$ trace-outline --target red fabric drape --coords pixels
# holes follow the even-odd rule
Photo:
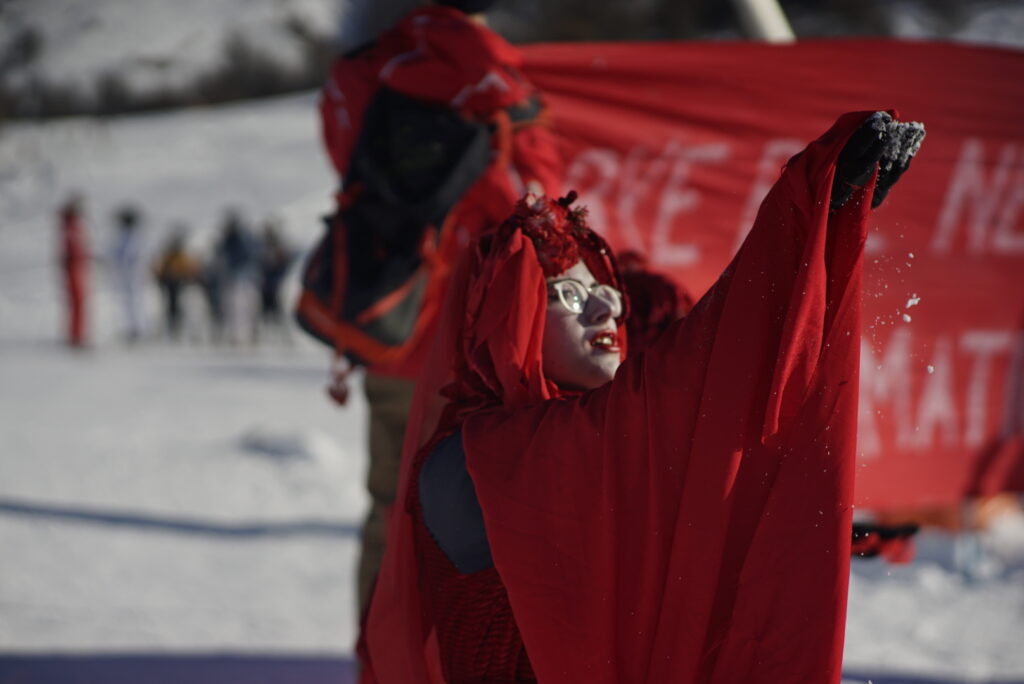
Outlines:
[[[867,208],[861,194],[831,218],[826,211],[836,156],[865,113],[846,115],[825,135],[792,160],[762,206],[754,227],[734,261],[688,317],[675,325],[646,353],[627,360],[611,384],[579,396],[552,399],[539,354],[546,292],[528,241],[513,239],[480,269],[461,269],[444,320],[459,323],[443,328],[435,359],[453,359],[461,341],[471,340],[461,383],[496,383],[503,405],[473,412],[462,424],[467,460],[480,499],[497,571],[504,582],[533,667],[541,682],[839,682],[848,571],[857,389],[861,257]],[[362,640],[369,681],[412,683],[438,681],[436,644],[421,601],[409,510],[394,511],[386,556]],[[434,428],[445,364],[434,364],[421,386],[407,435],[399,502],[405,500],[412,456]]]

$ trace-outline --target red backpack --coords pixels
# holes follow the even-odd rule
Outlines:
[[[375,45],[343,58],[332,82],[342,81],[342,90],[325,89],[325,97],[341,98],[325,115],[345,118],[325,127],[326,142],[337,168],[346,170],[335,214],[324,218],[325,232],[306,262],[301,279],[302,292],[295,308],[295,319],[305,331],[360,364],[390,363],[401,358],[417,329],[428,283],[432,256],[450,210],[493,162],[493,150],[508,144],[495,136],[508,136],[510,128],[467,117],[447,106],[414,98],[377,83],[383,49]],[[540,116],[540,98],[532,97],[526,104],[503,110],[511,122],[524,124]],[[358,134],[338,139],[338,131]]]

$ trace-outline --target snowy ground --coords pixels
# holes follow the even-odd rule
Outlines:
[[[84,120],[6,126],[0,133],[0,550],[0,682],[139,681],[323,682],[347,680],[354,633],[355,530],[366,501],[362,490],[365,405],[357,399],[344,411],[331,405],[322,393],[327,355],[310,341],[230,349],[152,341],[130,347],[118,342],[118,304],[100,263],[94,273],[92,349],[73,354],[58,344],[60,311],[55,269],[53,210],[71,188],[85,193],[96,250],[109,238],[111,209],[126,199],[143,203],[152,246],[176,219],[190,223],[194,248],[207,246],[224,205],[236,204],[253,218],[277,213],[293,241],[307,245],[319,231],[316,217],[327,209],[332,180],[318,145],[312,95],[249,104],[121,119],[106,123]],[[849,680],[877,684],[1024,681],[1024,524],[1011,522],[979,539],[971,575],[957,570],[969,549],[935,533],[922,539],[920,561],[905,567],[858,561],[853,570],[846,665]],[[149,317],[156,321],[155,297],[149,293]]]

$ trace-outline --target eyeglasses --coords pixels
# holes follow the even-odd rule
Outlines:
[[[583,314],[589,297],[596,296],[607,304],[611,310],[611,318],[619,318],[623,312],[623,302],[622,293],[609,285],[601,284],[588,288],[580,280],[568,278],[548,282],[548,293],[549,301],[553,301],[557,298],[566,310],[575,314]]]

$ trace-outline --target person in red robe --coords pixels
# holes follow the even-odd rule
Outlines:
[[[767,197],[743,246],[723,274],[686,317],[670,325],[643,353],[627,355],[624,321],[630,312],[612,252],[567,199],[525,199],[497,232],[481,238],[455,275],[430,365],[417,390],[386,556],[359,642],[363,682],[661,682],[733,684],[839,683],[851,541],[852,488],[856,430],[861,262],[867,216],[908,165],[923,136],[923,127],[864,112],[848,114],[791,160]]]
[[[78,195],[74,195],[60,208],[59,219],[60,243],[59,264],[62,274],[67,307],[66,330],[68,345],[74,348],[83,348],[86,344],[86,303],[88,287],[88,271],[89,253],[82,216],[82,200]]]

